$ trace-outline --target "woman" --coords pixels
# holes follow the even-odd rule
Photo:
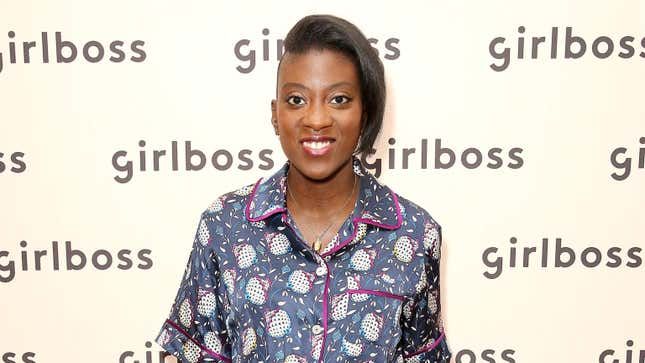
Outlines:
[[[156,340],[166,350],[185,362],[448,362],[451,354],[447,345],[440,316],[439,261],[442,228],[425,210],[379,183],[362,165],[357,155],[370,152],[381,128],[385,102],[385,86],[383,65],[365,37],[353,24],[334,16],[316,15],[303,18],[291,29],[284,41],[285,52],[278,67],[276,99],[271,102],[272,124],[288,160],[279,171],[254,183],[221,196],[202,214],[186,271],[170,313]]]

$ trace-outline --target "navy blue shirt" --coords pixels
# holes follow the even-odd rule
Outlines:
[[[269,177],[220,196],[201,215],[187,266],[172,308],[155,341],[183,362],[278,362],[293,363],[316,362],[448,362],[451,355],[443,329],[440,311],[439,264],[441,241],[441,227],[426,210],[397,194],[368,173],[357,157],[352,160],[354,173],[358,175],[359,196],[351,214],[328,245],[319,253],[305,243],[286,206],[286,176],[290,162]]]

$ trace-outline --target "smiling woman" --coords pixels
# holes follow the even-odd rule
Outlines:
[[[278,67],[276,97],[271,103],[271,121],[288,161],[278,171],[267,177],[220,196],[202,213],[185,274],[170,313],[156,339],[161,346],[184,362],[214,361],[231,362],[448,362],[451,355],[442,326],[439,282],[439,265],[441,246],[441,227],[425,209],[397,194],[367,172],[357,155],[371,153],[383,121],[385,98],[384,68],[376,52],[358,28],[345,20],[329,15],[312,15],[301,19],[290,31],[284,41],[285,50]]]

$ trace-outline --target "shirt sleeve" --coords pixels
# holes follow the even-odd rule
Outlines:
[[[219,267],[212,248],[212,237],[208,227],[208,215],[205,211],[201,217],[194,240],[186,268],[168,318],[163,324],[155,341],[166,351],[185,363],[210,362],[231,362],[231,354],[230,341],[226,329],[226,315],[229,307],[225,284],[221,283]]]
[[[401,339],[404,361],[418,363],[446,363],[450,361],[451,353],[447,344],[442,322],[440,298],[439,269],[441,242],[441,226],[430,218],[425,222],[424,239],[423,244],[425,248],[425,260],[423,273],[421,279],[416,287],[417,295],[412,299],[405,302],[401,316],[401,323],[402,335]]]

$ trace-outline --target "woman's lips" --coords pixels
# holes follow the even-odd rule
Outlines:
[[[301,142],[301,144],[306,153],[312,156],[323,156],[329,152],[335,140],[327,139],[325,140],[316,141],[310,140],[306,140]]]

